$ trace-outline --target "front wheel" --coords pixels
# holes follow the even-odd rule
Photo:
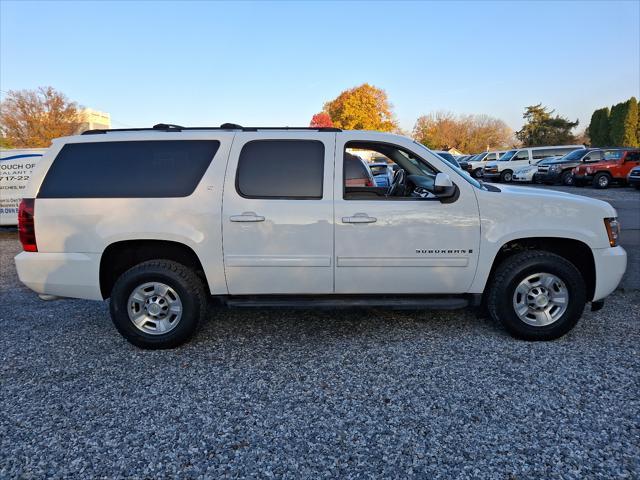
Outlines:
[[[574,179],[572,174],[571,171],[567,171],[562,174],[561,179],[561,183],[566,186],[572,186],[574,183]]]
[[[597,174],[596,174],[593,180],[593,186],[596,188],[601,189],[605,189],[609,187],[611,180],[610,176],[606,173],[601,172]]]
[[[137,265],[128,270],[118,278],[111,293],[110,306],[111,317],[116,328],[130,343],[145,349],[158,349],[173,348],[187,341],[191,337],[206,314],[207,300],[202,282],[192,270],[182,264],[168,260],[152,260]]]
[[[504,170],[500,175],[501,182],[508,183],[509,183],[512,181],[513,177],[513,175],[511,171],[509,170]]]
[[[489,285],[487,300],[487,308],[492,318],[503,325],[512,336],[527,340],[551,340],[561,337],[573,328],[580,318],[587,300],[585,283],[581,274],[573,264],[560,256],[549,252],[532,250],[518,253],[504,260],[498,267]]]
[[[474,178],[478,179],[482,177],[483,175],[482,176],[483,171],[482,168],[477,168],[473,170],[472,175]]]

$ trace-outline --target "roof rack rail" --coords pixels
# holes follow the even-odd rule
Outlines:
[[[239,130],[247,132],[253,132],[261,130],[303,130],[325,132],[341,132],[343,129],[332,127],[291,127],[287,126],[283,127],[244,127],[240,125],[232,123],[224,123],[218,127],[184,127],[179,125],[171,124],[159,123],[150,128],[132,128],[110,129],[93,129],[82,132],[82,135],[86,135],[105,134],[111,132],[157,131],[168,132],[190,131],[201,130]]]

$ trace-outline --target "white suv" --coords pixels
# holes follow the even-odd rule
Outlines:
[[[21,282],[46,298],[58,296],[110,301],[111,316],[118,330],[133,344],[147,348],[169,348],[187,341],[207,314],[210,296],[229,306],[302,306],[306,307],[387,306],[398,308],[454,308],[481,305],[514,336],[532,340],[555,339],[574,327],[588,301],[597,310],[619,282],[626,268],[626,253],[618,244],[618,227],[615,210],[604,202],[556,192],[504,186],[484,186],[410,138],[383,133],[329,129],[244,128],[230,123],[218,128],[190,128],[161,124],[151,129],[95,131],[55,140],[33,174],[20,208],[19,232],[24,251],[14,258]],[[343,163],[346,151],[369,151],[397,166],[391,186],[345,186]]]

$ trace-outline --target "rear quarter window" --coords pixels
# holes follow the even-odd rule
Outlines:
[[[137,198],[184,197],[193,193],[220,146],[220,142],[205,140],[173,140],[169,141],[138,141],[78,143],[65,145],[55,159],[42,184],[37,198]]]

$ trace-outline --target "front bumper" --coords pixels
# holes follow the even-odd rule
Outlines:
[[[628,177],[627,182],[630,186],[635,186],[640,185],[640,177]]]
[[[483,179],[492,180],[496,180],[500,179],[500,172],[488,172],[485,170],[483,170],[482,173],[482,177]]]
[[[549,172],[538,172],[534,174],[533,181],[537,183],[556,183],[560,182],[561,178],[561,173],[548,171]]]
[[[620,246],[610,248],[598,249],[592,249],[595,263],[596,281],[594,295],[592,301],[597,301],[603,299],[614,291],[618,286],[626,270],[627,262],[627,256],[626,251]]]
[[[40,294],[96,300],[102,300],[99,277],[100,261],[100,254],[77,253],[58,253],[22,252],[15,257],[15,264],[20,281],[32,290]]]
[[[514,173],[511,179],[515,182],[531,182],[533,178],[533,174],[520,174]]]

